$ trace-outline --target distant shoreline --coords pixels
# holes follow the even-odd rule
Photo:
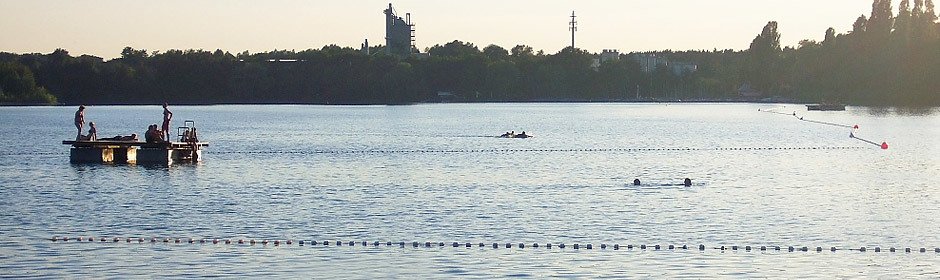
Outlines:
[[[346,103],[336,104],[314,103],[281,103],[277,102],[265,103],[252,102],[250,103],[174,103],[170,102],[170,105],[183,106],[206,106],[229,105],[311,105],[334,106],[397,106],[418,105],[441,104],[560,104],[564,103],[579,104],[600,104],[623,103],[648,104],[663,103],[677,104],[714,103],[740,103],[763,104],[794,104],[801,105],[813,103],[775,101],[745,100],[622,100],[600,101],[576,100],[567,100],[549,101],[541,100],[539,101],[505,101],[483,102],[424,102],[402,103]],[[97,104],[93,103],[75,104],[40,104],[18,103],[0,103],[0,107],[63,107],[83,105],[90,106],[157,106],[161,103],[111,103]]]

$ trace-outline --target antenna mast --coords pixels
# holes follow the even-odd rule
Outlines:
[[[571,48],[574,49],[575,47],[575,33],[577,30],[577,23],[576,18],[575,11],[572,11],[571,20],[569,29],[571,30],[571,38],[572,36],[571,43]]]

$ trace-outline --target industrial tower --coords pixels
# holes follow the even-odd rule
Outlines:
[[[415,47],[414,42],[415,35],[414,34],[414,25],[410,19],[410,13],[407,13],[404,19],[396,15],[391,3],[389,3],[388,9],[384,10],[386,17],[386,53],[403,57],[408,56],[412,54],[412,49]]]

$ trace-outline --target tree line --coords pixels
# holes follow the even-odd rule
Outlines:
[[[860,15],[854,23],[851,31],[838,35],[832,27],[828,29],[822,42],[804,40],[794,47],[780,48],[776,22],[769,22],[751,44],[746,64],[746,80],[760,90],[802,100],[840,102],[867,105],[940,106],[940,70],[940,26],[933,2],[929,0],[901,0],[895,16],[891,0],[873,0],[871,15]]]
[[[653,73],[642,73],[638,64],[627,57],[592,67],[595,55],[580,49],[567,48],[550,55],[521,44],[508,50],[495,45],[479,48],[471,43],[454,41],[426,49],[428,56],[403,58],[384,54],[379,46],[368,56],[359,50],[332,45],[321,48],[298,51],[278,50],[269,52],[232,54],[221,50],[172,50],[164,52],[149,52],[128,47],[123,50],[121,57],[107,61],[100,58],[85,55],[74,57],[61,48],[49,54],[0,54],[0,61],[36,78],[24,82],[53,95],[53,100],[31,99],[38,102],[55,101],[70,104],[151,104],[167,101],[180,104],[253,103],[367,104],[400,104],[440,101],[439,92],[451,93],[454,101],[473,102],[560,101],[588,101],[629,100],[635,98],[638,89],[645,98],[660,98],[693,95],[694,79],[679,77],[663,69]],[[702,98],[713,98],[728,94],[731,84],[707,92],[696,92]],[[740,52],[727,51],[728,56],[741,56]],[[680,87],[686,90],[677,94]],[[11,101],[26,101],[22,98]]]
[[[125,47],[119,58],[108,60],[86,55],[74,56],[62,48],[48,54],[22,54],[0,53],[0,103],[129,104],[158,104],[165,101],[176,104],[263,103],[337,104],[402,104],[439,101],[443,98],[464,102],[678,100],[745,100],[738,92],[745,84],[765,97],[804,102],[839,102],[863,105],[940,105],[940,58],[940,27],[932,0],[901,0],[898,14],[894,15],[891,0],[874,0],[871,14],[859,16],[850,32],[839,34],[829,27],[823,41],[802,40],[798,46],[782,47],[777,22],[769,22],[746,50],[659,51],[654,54],[675,61],[695,63],[699,69],[691,73],[677,73],[662,66],[646,73],[630,54],[596,65],[597,54],[569,47],[550,55],[522,44],[508,49],[493,44],[482,48],[468,42],[454,41],[425,49],[427,56],[398,57],[384,54],[380,45],[367,54],[355,49],[333,45],[300,51],[278,50],[260,53],[193,50],[149,51]]]

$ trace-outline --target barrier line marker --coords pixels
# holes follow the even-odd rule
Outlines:
[[[428,241],[420,242],[416,241],[408,242],[353,241],[307,240],[277,239],[272,240],[264,239],[239,239],[163,237],[105,237],[81,236],[75,237],[61,236],[53,236],[49,241],[60,244],[69,243],[116,244],[174,244],[213,245],[258,246],[265,246],[281,247],[289,245],[297,247],[356,247],[371,248],[387,247],[410,248],[465,248],[496,249],[563,250],[567,249],[574,250],[615,250],[665,252],[688,251],[709,251],[734,252],[738,251],[753,252],[813,252],[820,253],[824,251],[835,252],[866,252],[870,249],[877,254],[885,251],[880,247],[830,247],[790,246],[767,245],[751,246],[732,245],[708,246],[701,244],[697,246],[649,244],[630,244],[622,245],[618,243],[611,244],[601,243],[596,247],[591,243],[574,243],[568,246],[564,243],[542,243],[508,242],[504,243],[496,242],[481,242],[477,243],[467,242],[434,242]],[[914,253],[940,253],[940,247],[935,247],[931,250],[926,247],[890,247],[886,250],[891,253],[902,252],[907,254]]]

